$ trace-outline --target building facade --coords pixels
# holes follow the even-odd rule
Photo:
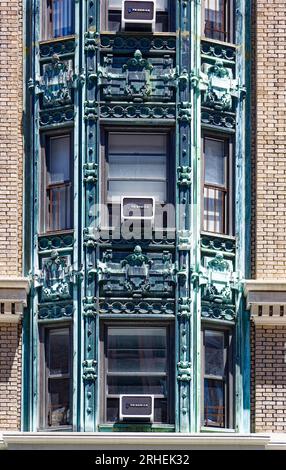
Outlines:
[[[0,423],[4,446],[36,445],[38,436],[46,436],[46,444],[54,445],[53,431],[68,443],[78,438],[85,446],[90,438],[97,445],[113,433],[121,433],[121,446],[139,438],[147,444],[149,433],[153,433],[153,445],[218,446],[284,446],[283,438],[269,433],[284,433],[285,347],[285,291],[284,182],[285,122],[283,108],[285,77],[285,20],[281,19],[282,2],[258,2],[201,0],[111,1],[36,0],[24,2],[12,1],[2,6],[0,34],[4,46],[1,51],[1,153],[3,192],[0,204],[4,222],[0,236],[1,277],[0,282]],[[143,407],[150,399],[151,418],[130,416],[130,405],[138,411],[139,396]]]

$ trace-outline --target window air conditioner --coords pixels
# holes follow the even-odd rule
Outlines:
[[[155,210],[155,197],[128,196],[121,196],[121,221],[128,220],[133,220],[144,221],[148,220],[153,222],[154,218]]]
[[[119,411],[119,417],[120,421],[131,419],[142,420],[147,421],[152,423],[154,420],[154,395],[120,395],[119,398],[120,402]]]
[[[121,26],[123,31],[139,31],[137,30],[150,31],[155,32],[156,12],[156,0],[122,0],[122,17]]]

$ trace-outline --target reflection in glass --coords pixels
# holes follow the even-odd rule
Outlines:
[[[205,379],[204,384],[204,425],[207,426],[221,427],[225,427],[225,409],[224,405],[225,401],[224,394],[224,382],[211,379]]]
[[[205,332],[205,375],[213,375],[222,377],[224,374],[224,332],[207,330]]]

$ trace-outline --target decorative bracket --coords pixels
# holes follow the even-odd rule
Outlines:
[[[85,382],[94,382],[97,378],[96,371],[97,361],[95,360],[84,360],[82,364],[83,366],[83,375],[82,377]]]
[[[97,313],[97,309],[96,298],[94,297],[85,297],[83,300],[83,315],[86,317],[95,317]]]
[[[187,123],[191,122],[192,117],[191,112],[191,103],[189,102],[181,102],[178,106],[178,120],[180,121],[187,122]]]
[[[177,365],[178,374],[177,377],[178,381],[182,381],[187,382],[191,381],[191,376],[192,372],[191,367],[191,363],[187,361],[180,361]]]
[[[177,168],[178,174],[178,182],[177,180],[178,185],[183,186],[190,186],[192,182],[192,170],[190,166],[180,166]]]
[[[178,301],[178,311],[177,316],[181,318],[189,318],[191,315],[191,298],[187,297],[180,297]]]
[[[85,163],[83,166],[84,173],[84,177],[83,179],[84,183],[89,184],[94,184],[97,182],[98,178],[98,165],[95,163]]]

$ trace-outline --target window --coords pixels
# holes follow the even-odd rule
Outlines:
[[[233,25],[233,1],[229,0],[204,0],[204,7],[202,10],[203,25],[202,30],[205,37],[226,42],[234,42]]]
[[[105,162],[105,185],[102,197],[108,207],[109,215],[120,214],[120,209],[121,197],[127,197],[134,201],[139,198],[154,198],[157,209],[157,213],[159,213],[159,206],[171,201],[172,199],[172,193],[170,181],[168,174],[169,164],[168,151],[170,147],[170,135],[166,132],[137,132],[111,131],[106,133],[105,138],[106,147]],[[118,224],[113,218],[113,224]]]
[[[205,135],[203,138],[203,184],[203,230],[210,232],[225,234],[231,234],[232,230],[232,220],[230,195],[231,181],[231,164],[230,160],[231,152],[231,145],[228,139]]]
[[[46,40],[59,37],[70,35],[74,33],[74,0],[42,0],[41,16],[42,20],[42,27],[41,36],[42,40]]]
[[[72,225],[72,208],[71,199],[72,195],[71,170],[72,165],[71,156],[71,133],[62,135],[46,135],[42,138],[43,144],[42,191],[43,204],[41,206],[41,224],[43,232],[70,229]]]
[[[41,427],[45,429],[72,425],[72,418],[71,393],[72,389],[71,372],[72,368],[71,361],[71,329],[68,327],[44,327],[42,331],[42,349],[41,353],[42,363],[40,374],[42,382],[41,385]]]
[[[232,359],[231,342],[231,338],[230,331],[226,330],[218,330],[206,328],[202,331],[203,341],[203,388],[203,411],[202,422],[203,426],[211,427],[224,428],[233,427],[232,411],[233,393]]]
[[[122,0],[102,0],[103,5],[101,7],[102,16],[101,21],[101,29],[111,31],[117,32],[121,30],[121,18]],[[174,14],[172,20],[169,12],[171,0],[157,0],[156,5],[156,23],[155,32],[165,32],[174,30]]]
[[[104,332],[105,380],[104,405],[105,411],[103,419],[106,422],[117,422],[119,418],[119,394],[149,394],[154,395],[154,422],[161,423],[171,423],[173,418],[172,387],[171,379],[173,372],[173,366],[171,360],[171,354],[173,357],[173,350],[170,345],[171,337],[170,326],[155,325],[151,326],[144,326],[140,324],[121,325],[113,324],[105,325]]]

